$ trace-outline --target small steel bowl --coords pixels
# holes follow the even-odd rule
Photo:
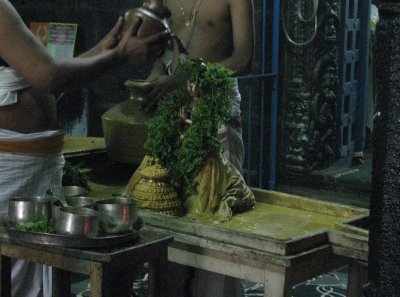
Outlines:
[[[85,196],[88,194],[88,190],[85,189],[85,188],[77,186],[62,186],[61,189],[62,193],[64,197],[72,197]],[[54,189],[52,188],[46,191],[46,196],[50,198],[54,199]]]
[[[44,218],[49,221],[51,214],[51,204],[52,200],[46,197],[32,196],[21,196],[9,199],[8,204],[8,212],[10,221],[15,224],[19,224],[27,222],[33,222]]]
[[[126,233],[133,230],[134,223],[135,223],[138,217],[137,205],[136,201],[130,198],[122,197],[114,198],[96,201],[95,207],[100,214],[100,229],[103,233],[110,234],[117,234]]]
[[[63,207],[60,209],[59,216],[57,220],[55,225],[56,233],[59,234],[68,236],[83,237],[94,238],[98,235],[99,227],[99,213],[95,210],[78,206],[74,206],[70,207]]]
[[[65,199],[69,207],[70,206],[79,206],[87,208],[94,209],[95,201],[94,199],[82,196],[77,196],[79,197],[66,197]],[[51,220],[52,222],[56,222],[59,216],[59,213],[62,206],[62,204],[60,200],[54,200],[51,205]]]

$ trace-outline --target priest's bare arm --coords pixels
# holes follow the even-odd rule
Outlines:
[[[128,34],[125,34],[115,47],[101,51],[94,55],[88,57],[77,58],[64,61],[56,61],[49,55],[44,47],[36,38],[25,25],[17,12],[9,2],[5,0],[0,0],[0,57],[4,60],[30,83],[35,88],[44,90],[50,92],[83,86],[111,68],[122,63],[128,63],[134,66],[138,66],[143,64],[164,46],[163,41],[167,40],[167,34],[163,33],[144,39],[137,39],[136,34],[141,22],[132,25]],[[118,28],[122,25],[122,21],[119,21]]]
[[[143,39],[138,39],[136,35],[141,23],[140,19],[131,26],[121,39],[117,38],[123,21],[119,20],[113,29],[100,43],[84,56],[63,61],[56,61],[49,55],[46,49],[36,38],[26,26],[13,6],[6,0],[0,0],[0,57],[32,86],[18,91],[18,102],[10,105],[0,106],[0,128],[26,133],[44,130],[57,127],[56,110],[56,102],[53,94],[57,91],[62,91],[81,87],[89,83],[112,68],[122,63],[138,67],[152,59],[165,45],[169,35],[165,32]]]

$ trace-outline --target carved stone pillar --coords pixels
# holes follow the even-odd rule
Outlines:
[[[365,295],[369,297],[376,297],[399,296],[400,288],[400,152],[400,1],[386,1],[380,0],[377,4],[379,9],[380,17],[376,32],[375,74],[377,89],[377,115],[374,125],[374,143],[372,193],[371,202],[370,225],[368,280],[369,284],[365,290]]]
[[[289,171],[305,173],[318,168],[326,167],[334,160],[335,126],[335,119],[338,83],[337,36],[339,23],[338,14],[338,0],[318,1],[305,0],[297,1],[283,1],[282,23],[287,42],[285,51],[286,55],[284,82],[286,108],[285,131],[284,140],[286,149],[284,158],[285,168]]]

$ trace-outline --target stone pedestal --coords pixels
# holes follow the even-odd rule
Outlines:
[[[377,84],[377,115],[374,124],[373,188],[371,202],[369,244],[369,285],[364,294],[369,297],[388,296],[398,296],[400,289],[400,259],[399,255],[400,241],[400,141],[399,133],[400,129],[400,32],[400,3],[396,1],[379,1],[378,5],[380,14],[380,20],[377,27],[376,36],[376,50],[375,54],[376,68],[375,75]]]

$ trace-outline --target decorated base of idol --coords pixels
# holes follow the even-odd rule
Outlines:
[[[218,64],[204,63],[198,59],[189,59],[184,61],[178,66],[175,75],[181,85],[172,92],[166,95],[159,105],[155,115],[148,123],[148,129],[147,140],[145,144],[146,156],[128,183],[124,195],[135,198],[141,208],[176,216],[186,216],[220,221],[229,220],[236,213],[243,212],[253,208],[255,204],[255,197],[245,182],[238,170],[224,158],[221,146],[217,139],[218,129],[229,119],[230,113],[231,99],[228,94],[232,84],[231,71]]]

